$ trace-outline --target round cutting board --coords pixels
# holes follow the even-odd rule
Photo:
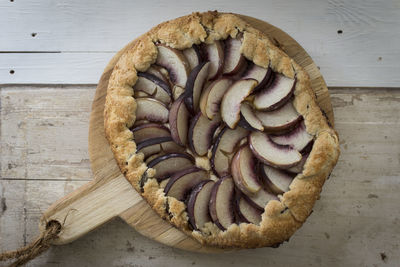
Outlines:
[[[132,47],[135,41],[132,41],[114,56],[105,69],[98,84],[92,107],[89,132],[89,154],[92,168],[95,179],[100,180],[109,177],[114,177],[122,175],[121,174],[105,137],[103,125],[103,112],[108,82],[109,78],[114,67],[120,56],[128,49]],[[143,235],[164,244],[182,249],[199,252],[221,252],[225,250],[203,246],[168,223],[160,218],[132,187],[132,196],[136,201],[119,215],[117,215]],[[309,73],[311,79],[312,87],[317,97],[318,103],[333,125],[333,111],[327,86],[316,65],[302,47],[293,39],[287,34],[281,30],[263,21],[248,16],[240,15],[239,16],[256,28],[267,34],[271,38],[291,57]]]

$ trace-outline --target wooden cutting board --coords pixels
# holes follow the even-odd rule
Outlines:
[[[159,217],[133,188],[120,172],[104,134],[103,121],[103,112],[109,77],[120,56],[136,42],[132,41],[114,56],[105,69],[100,79],[92,106],[89,131],[89,153],[94,179],[87,184],[56,202],[44,213],[39,226],[43,231],[49,221],[56,220],[63,225],[62,231],[54,244],[64,244],[69,243],[115,217],[120,217],[140,233],[152,239],[167,245],[186,250],[201,252],[222,252],[227,250],[203,246],[174,227]],[[333,111],[327,86],[316,65],[302,47],[293,39],[283,31],[263,21],[247,16],[239,15],[253,26],[275,39],[282,49],[308,72],[311,78],[312,87],[316,94],[319,106],[324,110],[333,126]]]

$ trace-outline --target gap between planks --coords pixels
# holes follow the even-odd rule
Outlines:
[[[92,89],[98,85],[95,83],[73,83],[69,84],[51,83],[33,83],[35,84],[27,83],[0,83],[0,89],[4,89],[24,87],[28,87],[41,89],[46,88],[56,89],[60,88],[63,89],[68,88],[72,88],[81,87],[77,89],[80,89],[86,86],[88,89]],[[371,93],[375,92],[379,92],[382,90],[400,90],[400,87],[378,87],[356,86],[328,86],[329,93],[334,95],[335,91],[341,91],[345,90],[349,93],[364,91],[367,91]]]
[[[50,179],[32,178],[22,178],[4,177],[0,177],[0,182],[1,180],[6,181],[44,181],[55,182],[53,181],[62,182],[68,182],[72,180],[70,179]],[[74,179],[74,181],[78,181],[89,182],[93,179]]]

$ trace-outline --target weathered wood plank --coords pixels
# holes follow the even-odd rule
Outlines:
[[[25,181],[20,181],[17,183],[10,181],[0,180],[0,217],[0,251],[8,249],[14,249],[23,246],[26,239],[25,231],[26,219],[24,207],[25,205]],[[2,151],[1,155],[2,157],[6,156]]]
[[[102,72],[114,54],[102,52],[100,53],[37,53],[31,54],[15,53],[11,54],[7,53],[0,53],[0,84],[97,84]],[[400,84],[400,77],[396,74],[400,73],[400,56],[392,55],[387,55],[384,62],[376,60],[382,53],[362,58],[360,64],[352,65],[345,62],[348,60],[356,60],[347,58],[329,61],[325,55],[311,55],[314,61],[319,67],[328,86],[333,87],[343,86],[380,87],[398,87]],[[336,58],[341,58],[338,54]]]
[[[74,180],[88,180],[91,176],[89,165],[87,136],[91,103],[95,91],[93,87],[74,87],[64,88],[60,85],[58,88],[50,87],[39,88],[31,87],[3,87],[0,92],[1,100],[1,177],[9,179],[51,179]]]
[[[138,2],[125,0],[98,3],[97,1],[5,1],[0,4],[0,25],[5,25],[0,32],[0,51],[36,51],[69,52],[65,55],[53,54],[0,54],[0,83],[97,83],[100,73],[112,55],[130,41],[160,22],[190,13],[194,11],[216,10],[241,13],[261,19],[279,27],[288,33],[304,47],[319,66],[329,86],[398,86],[400,82],[398,74],[400,70],[400,30],[400,7],[396,1],[355,0],[351,1],[334,0],[326,1],[238,1],[187,1],[171,0],[167,2],[156,0]],[[14,75],[8,74],[11,69],[15,71]]]
[[[0,84],[96,84],[101,76],[103,70],[114,54],[112,53],[25,53],[0,53]]]
[[[33,240],[38,233],[38,223],[42,214],[50,205],[61,197],[73,191],[88,181],[60,180],[5,180],[1,177],[0,182],[0,197],[1,201],[0,218],[0,252],[9,249],[14,249],[22,246]],[[51,170],[50,166],[47,170]]]
[[[335,114],[337,130],[340,134],[342,153],[340,160],[331,177],[327,182],[322,194],[306,224],[286,243],[277,249],[267,248],[236,252],[223,255],[205,255],[172,249],[141,236],[118,219],[69,245],[54,247],[27,266],[94,266],[186,266],[190,265],[209,266],[267,266],[397,266],[399,261],[400,210],[398,209],[400,184],[400,107],[400,89],[333,89],[331,93]],[[74,160],[87,158],[87,152],[78,148],[76,144],[87,145],[87,120],[94,87],[67,87],[56,88],[2,87],[1,92],[1,143],[10,143],[23,149],[33,144],[49,147],[40,154],[43,159],[56,156],[54,150],[60,151],[68,159],[64,165],[71,167],[70,174],[74,173],[73,167],[77,165],[88,173],[90,168],[87,163]],[[2,171],[0,186],[0,199],[4,198],[7,208],[0,213],[0,251],[17,247],[24,244],[24,232],[26,232],[26,241],[32,240],[38,232],[37,224],[42,212],[55,200],[85,183],[83,175],[69,180],[4,180]],[[70,119],[69,124],[57,126],[65,130],[70,129],[82,133],[62,142],[47,143],[43,140],[56,140],[61,131],[53,131],[48,128],[45,138],[39,139],[33,136],[39,134],[37,122],[49,119],[55,124]],[[26,120],[21,114],[34,114],[28,119],[34,119],[37,123],[28,123],[26,134],[3,135],[18,128],[18,122]],[[47,165],[43,160],[42,172],[34,174],[29,171],[24,179],[36,179],[48,171],[58,173],[57,177],[63,177],[51,164]],[[1,149],[2,163],[7,164],[9,158],[13,158],[13,151]],[[21,158],[22,165],[31,158]],[[56,105],[46,101],[53,97]],[[29,144],[23,140],[36,140]],[[62,103],[60,99],[71,99]],[[75,111],[66,115],[71,110]]]

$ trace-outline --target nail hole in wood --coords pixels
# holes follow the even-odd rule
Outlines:
[[[9,72],[11,75],[15,73],[15,71],[14,70],[10,70]]]
[[[337,32],[338,34],[342,34],[343,32],[343,30],[338,30]]]
[[[31,33],[31,36],[34,37],[38,34],[36,33]]]

